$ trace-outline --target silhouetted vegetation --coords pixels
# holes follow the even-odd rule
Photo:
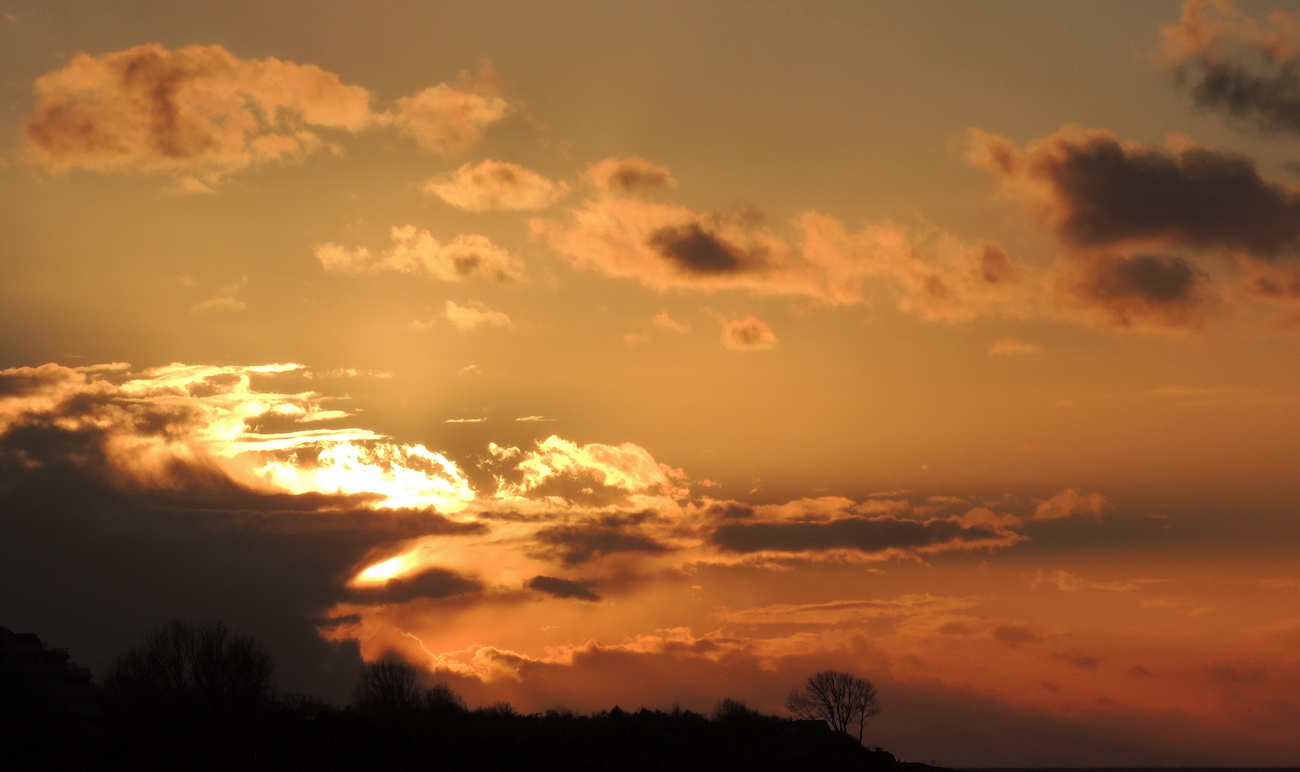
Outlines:
[[[377,769],[392,770],[579,770],[592,769],[651,770],[881,769],[905,766],[880,749],[869,749],[819,720],[796,720],[766,715],[732,698],[719,701],[710,717],[684,709],[626,711],[619,707],[587,715],[560,708],[523,716],[505,701],[471,710],[448,684],[426,685],[427,674],[393,656],[366,665],[355,685],[353,704],[341,709],[306,695],[278,693],[272,688],[273,662],[253,639],[231,633],[222,625],[173,622],[150,633],[112,665],[102,690],[92,688],[88,674],[71,666],[66,654],[43,648],[34,636],[16,636],[0,628],[0,702],[9,717],[21,714],[44,717],[29,741],[0,752],[0,765],[6,769],[331,770]],[[43,671],[42,678],[19,677],[24,668]],[[68,700],[69,687],[81,697]]]
[[[800,719],[825,721],[834,731],[852,734],[855,728],[857,740],[861,742],[866,723],[879,713],[879,702],[875,687],[870,681],[843,672],[827,670],[819,672],[809,677],[803,688],[792,691],[786,701],[786,708]]]

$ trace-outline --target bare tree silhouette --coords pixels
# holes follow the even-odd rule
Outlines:
[[[252,637],[230,633],[222,622],[190,623],[173,620],[147,634],[143,642],[119,656],[108,672],[106,684],[112,694],[127,707],[148,710],[187,708],[223,713],[249,710],[266,704],[270,698],[273,660]]]
[[[359,712],[384,716],[393,716],[415,712],[425,706],[425,695],[419,684],[419,672],[415,667],[394,655],[390,654],[364,666],[354,688],[353,705]]]
[[[880,709],[876,689],[870,681],[843,672],[828,670],[810,676],[802,689],[796,689],[787,697],[786,708],[798,718],[824,720],[836,731],[852,734],[850,727],[856,727],[858,741],[861,742],[864,729],[868,720],[878,714]]]

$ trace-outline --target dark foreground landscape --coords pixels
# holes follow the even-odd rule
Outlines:
[[[673,770],[873,770],[925,768],[899,761],[882,749],[864,747],[854,736],[832,730],[824,721],[767,716],[727,698],[708,716],[688,710],[625,710],[617,706],[588,716],[561,709],[521,716],[506,702],[470,710],[447,686],[419,686],[415,668],[387,659],[365,670],[352,704],[342,710],[308,696],[277,693],[271,686],[271,661],[250,639],[225,634],[224,628],[197,628],[174,625],[153,632],[143,645],[122,655],[101,684],[71,662],[68,652],[45,647],[36,635],[0,631],[0,766],[8,770],[93,769],[224,770],[241,769],[310,770],[579,770],[584,769]]]

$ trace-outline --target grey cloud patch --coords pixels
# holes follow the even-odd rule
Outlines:
[[[591,583],[574,581],[542,575],[538,575],[529,580],[525,586],[530,589],[563,599],[575,599],[595,602],[601,599],[590,589]]]
[[[1200,309],[1208,280],[1187,259],[1175,256],[1141,254],[1131,257],[1108,255],[1094,255],[1076,258],[1061,280],[1061,290],[1078,304],[1103,311],[1115,325],[1126,327],[1145,323],[1163,327],[1190,328],[1199,326],[1202,320]]]
[[[652,232],[646,243],[659,255],[669,260],[680,272],[695,275],[722,275],[748,270],[755,260],[740,249],[704,229],[700,224],[693,222],[685,225],[664,227]]]
[[[793,552],[851,549],[866,553],[879,552],[891,549],[915,549],[952,541],[979,541],[999,538],[1003,535],[984,527],[965,527],[952,520],[932,520],[924,522],[886,517],[878,518],[849,517],[822,522],[749,523],[727,523],[717,527],[712,536],[713,543],[725,550],[736,552],[780,551]]]
[[[618,553],[645,553],[654,554],[666,552],[669,548],[642,534],[616,526],[594,523],[588,524],[556,527],[539,531],[536,537],[539,542],[547,547],[547,552],[555,552],[567,566],[589,562],[601,556]]]
[[[1247,157],[1194,146],[1178,153],[1126,147],[1114,139],[1094,136],[1087,141],[1061,145],[1062,155],[1037,159],[1033,172],[1051,181],[1066,211],[1058,227],[1063,237],[1076,244],[1088,246],[1105,245],[1129,240],[1164,239],[1197,248],[1225,247],[1267,256],[1296,251],[1300,244],[1300,195],[1263,179]]]
[[[1038,641],[1038,636],[1033,631],[1022,625],[1001,625],[993,628],[993,636],[995,640],[1011,648],[1015,648],[1022,644]]]
[[[1021,151],[1006,139],[973,130],[969,158],[999,179],[1010,193],[1030,199],[1029,203],[1050,222],[1063,242],[1077,248],[1113,247],[1128,244],[1181,248],[1236,250],[1271,259],[1300,253],[1300,193],[1262,178],[1250,157],[1192,145],[1169,150],[1123,142],[1108,132],[1069,126]]]
[[[1294,62],[1279,64],[1268,63],[1269,72],[1257,72],[1242,64],[1202,60],[1180,71],[1176,81],[1188,87],[1194,102],[1197,106],[1226,114],[1268,132],[1281,132],[1300,134],[1300,75]]]

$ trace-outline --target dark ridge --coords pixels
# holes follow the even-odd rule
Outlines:
[[[89,672],[74,665],[67,652],[44,645],[37,636],[0,629],[0,768],[7,770],[358,770],[362,769],[405,770],[901,770],[919,772],[935,768],[898,761],[884,749],[865,747],[847,733],[832,731],[825,722],[767,716],[729,698],[720,702],[712,717],[683,709],[625,711],[618,707],[586,715],[560,709],[522,716],[505,702],[470,711],[456,693],[441,683],[428,688],[416,680],[426,676],[400,660],[387,659],[368,665],[353,705],[342,710],[309,696],[276,692],[269,684],[271,662],[254,640],[227,630],[223,624],[172,622],[153,631],[116,661],[102,685],[94,683]]]

